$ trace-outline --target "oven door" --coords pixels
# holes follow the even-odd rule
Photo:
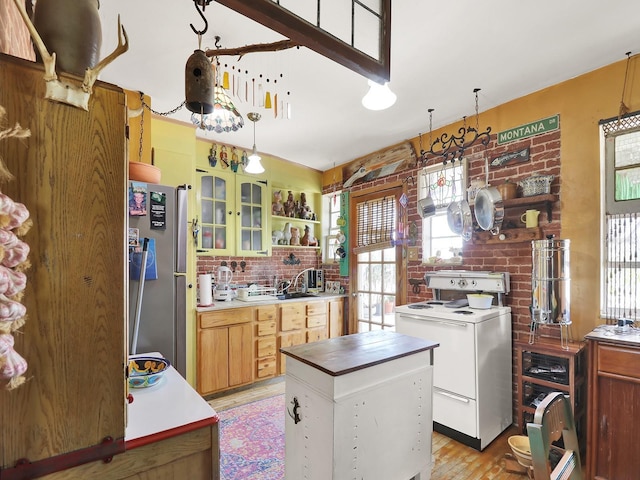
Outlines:
[[[476,359],[475,324],[461,321],[446,320],[420,314],[408,314],[403,312],[397,317],[396,332],[438,342],[440,346],[434,349],[434,387],[470,399],[476,399]]]

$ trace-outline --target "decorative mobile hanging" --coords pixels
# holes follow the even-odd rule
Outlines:
[[[478,93],[481,89],[476,87],[473,91],[475,95],[475,105],[476,127],[466,126],[466,117],[463,117],[464,125],[458,129],[457,134],[450,135],[446,132],[434,140],[432,140],[432,113],[435,109],[429,108],[429,123],[430,145],[429,150],[425,150],[421,149],[419,161],[424,165],[428,160],[428,156],[437,157],[442,157],[443,165],[445,165],[449,162],[455,162],[456,159],[461,160],[466,150],[478,142],[487,147],[490,141],[491,126],[482,132],[479,131],[478,120],[479,116],[478,111]],[[421,143],[422,134],[419,134]]]

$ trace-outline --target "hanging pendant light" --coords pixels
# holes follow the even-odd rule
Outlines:
[[[261,162],[261,157],[258,155],[256,145],[255,138],[256,122],[260,120],[261,116],[259,113],[251,112],[247,114],[247,118],[253,122],[253,126],[254,140],[252,152],[248,157],[249,162],[248,163],[244,170],[246,173],[255,174],[259,174],[264,172],[265,170]]]
[[[371,80],[368,80],[369,90],[366,95],[362,99],[362,103],[364,107],[370,110],[383,110],[389,108],[396,102],[397,96],[390,89],[387,82],[382,85]]]
[[[214,90],[213,108],[209,114],[202,114],[204,112],[192,113],[191,120],[193,124],[202,129],[218,133],[236,131],[244,126],[244,120],[236,108],[231,99],[222,87],[216,86]]]

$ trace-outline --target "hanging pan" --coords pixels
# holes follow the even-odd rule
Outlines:
[[[502,196],[497,188],[489,186],[488,171],[488,161],[485,155],[486,187],[479,190],[476,195],[474,207],[476,220],[480,228],[486,231],[490,231],[494,235],[498,235],[504,218],[504,208]]]
[[[470,208],[468,203],[465,199],[456,201],[456,186],[455,175],[452,174],[452,197],[454,200],[449,205],[447,211],[447,219],[449,227],[453,233],[461,236],[466,241],[471,240],[472,230],[472,217]]]

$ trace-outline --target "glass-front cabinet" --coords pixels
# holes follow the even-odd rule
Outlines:
[[[258,256],[269,254],[269,244],[267,240],[265,199],[267,186],[266,181],[257,178],[231,173],[198,170],[198,188],[197,195],[200,212],[200,230],[197,242],[199,254]]]

